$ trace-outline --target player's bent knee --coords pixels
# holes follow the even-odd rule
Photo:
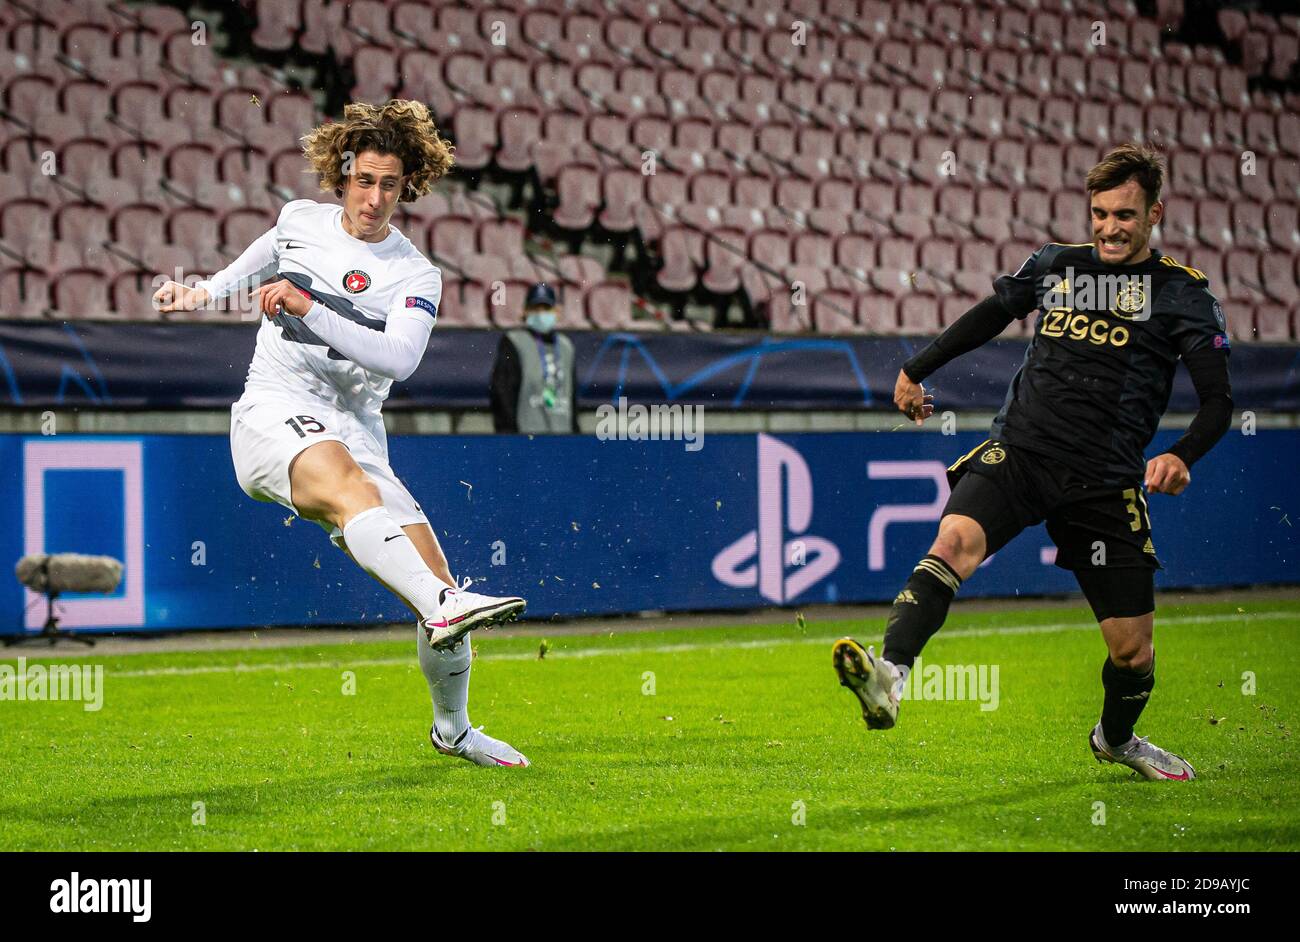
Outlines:
[[[1152,640],[1143,633],[1125,631],[1124,620],[1118,619],[1109,619],[1102,625],[1103,633],[1107,638],[1110,659],[1114,665],[1122,670],[1143,674],[1150,666],[1154,655]]]
[[[982,528],[971,518],[953,514],[942,517],[939,533],[929,552],[945,560],[964,579],[970,575],[983,559],[986,542]]]

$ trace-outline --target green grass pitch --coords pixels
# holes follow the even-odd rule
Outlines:
[[[999,666],[999,707],[982,712],[977,701],[904,701],[897,729],[869,733],[830,667],[830,643],[843,632],[878,644],[881,623],[816,622],[707,629],[552,636],[546,659],[537,659],[538,639],[478,633],[470,718],[529,755],[530,770],[484,769],[435,754],[427,740],[431,709],[411,639],[293,648],[73,658],[106,665],[103,709],[88,713],[80,703],[0,702],[0,850],[161,849],[424,849],[1273,850],[1300,848],[1300,762],[1292,732],[1300,705],[1300,601],[1162,606],[1157,620],[1158,684],[1138,730],[1191,760],[1201,777],[1193,783],[1149,783],[1092,758],[1085,739],[1100,710],[1103,641],[1083,609],[964,613],[959,607],[925,652],[927,663]],[[1256,693],[1243,694],[1243,673],[1254,673]],[[355,673],[355,694],[344,694],[345,670]]]

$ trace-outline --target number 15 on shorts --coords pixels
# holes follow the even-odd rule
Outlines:
[[[300,438],[305,438],[307,433],[317,434],[325,431],[325,427],[318,420],[311,416],[305,415],[299,415],[285,420],[285,424],[289,426],[297,433]]]

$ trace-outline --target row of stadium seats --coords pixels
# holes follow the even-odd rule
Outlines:
[[[159,282],[146,272],[132,271],[110,276],[101,270],[80,268],[59,272],[54,277],[36,269],[0,268],[0,308],[8,318],[77,320],[81,319],[164,320],[256,323],[259,314],[236,304],[222,305],[214,309],[174,315],[160,315],[152,308],[151,297]],[[445,326],[505,329],[521,325],[525,297],[532,280],[508,279],[495,286],[452,280],[445,281],[438,322]],[[634,318],[631,293],[626,281],[560,281],[563,297],[560,325],[563,329],[657,329],[666,325],[651,318]],[[566,266],[571,277],[578,277],[578,273]],[[680,330],[687,325],[674,324]]]
[[[1103,15],[1108,31],[1093,53],[1119,59],[1153,59],[1159,56],[1161,25],[1173,27],[1174,22],[1140,18],[1134,3],[1025,3],[1025,9],[991,9],[952,3],[892,4],[879,0],[840,0],[793,2],[672,2],[615,5],[571,0],[560,10],[540,8],[529,0],[434,5],[416,2],[300,0],[244,0],[258,24],[252,40],[262,48],[281,51],[298,46],[313,53],[352,58],[365,44],[383,47],[417,46],[431,36],[443,37],[445,46],[494,53],[518,35],[531,44],[555,50],[563,59],[600,58],[602,45],[621,50],[652,48],[705,56],[730,49],[757,60],[786,61],[792,25],[802,23],[812,47],[824,52],[816,38],[928,39],[945,45],[1059,52],[1067,35],[1093,37],[1096,18]],[[1300,35],[1300,19],[1253,13],[1240,32],[1274,40],[1264,48],[1265,61],[1280,74],[1296,61],[1285,38]],[[852,47],[842,57],[853,63]]]
[[[1277,17],[1263,11],[1228,8],[1217,11],[1217,22],[1228,43],[1229,48],[1239,57],[1246,75],[1251,78],[1267,75],[1272,80],[1282,82],[1291,78],[1300,50],[1300,16],[1288,15]]]
[[[543,181],[560,185],[560,195],[592,200],[601,184],[578,179],[596,174],[625,193],[630,185],[654,205],[676,205],[687,174],[713,190],[718,205],[783,206],[791,210],[864,208],[845,195],[879,182],[939,189],[960,182],[1012,189],[1029,186],[1052,193],[1073,192],[1096,150],[1045,143],[959,139],[929,135],[914,139],[892,132],[881,135],[816,129],[796,135],[791,125],[764,125],[756,130],[735,122],[715,127],[692,119],[673,124],[655,118],[629,124],[605,115],[584,120],[570,112],[555,112],[543,123],[529,113],[509,112],[483,132],[463,108],[458,123],[458,157],[467,169],[482,169],[490,164],[513,173],[535,168]],[[309,186],[299,150],[282,140],[267,143],[281,148],[273,151],[228,138],[217,143],[185,141],[165,147],[157,142],[128,140],[117,142],[79,135],[58,143],[39,137],[11,138],[0,152],[0,166],[16,175],[44,162],[47,149],[57,157],[50,168],[87,197],[110,206],[163,197],[164,179],[192,202],[217,208],[274,205],[267,184],[278,184],[294,195]],[[1300,159],[1290,155],[1252,157],[1247,165],[1240,152],[1197,153],[1182,149],[1171,154],[1170,196],[1293,201],[1300,193]],[[624,161],[607,160],[601,155],[623,150]],[[286,109],[301,96],[280,96]],[[573,171],[566,187],[560,169]]]
[[[666,209],[661,215],[632,214],[641,194],[610,190],[588,203],[586,216],[566,219],[564,203],[556,212],[558,222],[580,232],[597,222],[608,231],[651,230],[666,262],[658,280],[667,292],[693,291],[699,279],[711,294],[730,295],[746,258],[760,269],[779,271],[793,265],[855,272],[890,295],[904,293],[893,273],[915,271],[918,257],[929,258],[931,270],[989,273],[1017,268],[1025,247],[1052,240],[1055,220],[1080,216],[1080,195],[1063,190],[1050,200],[1044,191],[948,188],[938,191],[913,185],[868,184],[860,203],[874,209],[860,212],[832,205],[806,211],[803,225],[788,208],[799,201],[779,198],[780,206],[727,207],[703,180],[680,181],[679,201],[653,203]],[[112,208],[86,201],[56,202],[24,196],[26,177],[0,175],[0,245],[7,254],[29,266],[55,270],[91,266],[111,271],[161,265],[160,270],[218,267],[275,223],[272,211],[246,207],[219,212],[203,207],[173,208],[138,201]],[[1228,278],[1213,278],[1214,289],[1228,298],[1247,300],[1259,292],[1286,303],[1297,291],[1295,269],[1300,260],[1300,224],[1295,206],[1200,200],[1191,219],[1172,214],[1156,243],[1169,251],[1189,250],[1196,266],[1209,272],[1226,271]],[[525,253],[523,223],[463,194],[436,194],[402,212],[397,224],[415,241],[453,271],[468,256],[496,257],[511,274],[528,279],[539,271]],[[670,176],[630,174],[629,187],[651,182],[663,187]],[[964,258],[981,258],[979,263],[957,266],[954,246],[961,243]],[[993,244],[1011,248],[995,262]],[[817,189],[819,196],[837,181],[827,179]],[[565,168],[563,179],[583,168]]]
[[[911,293],[896,299],[885,294],[830,287],[817,269],[790,269],[788,273],[808,279],[796,283],[796,291],[772,290],[767,300],[775,332],[902,334],[932,334],[943,328],[971,307],[970,298]],[[72,269],[53,277],[36,269],[4,268],[0,270],[0,308],[6,317],[69,320],[117,317],[121,319],[252,322],[257,316],[236,307],[161,317],[149,303],[157,282],[146,272],[127,272],[110,277],[100,270]],[[637,305],[626,282],[609,280],[583,281],[563,280],[560,329],[640,330],[651,329],[689,329],[683,323],[636,316]],[[451,278],[445,281],[439,321],[444,326],[503,329],[519,325],[530,280],[513,278],[490,285]],[[1276,304],[1229,304],[1228,325],[1233,340],[1287,342],[1300,335],[1300,302],[1287,308]],[[1028,336],[1031,322],[1015,321],[1005,336]],[[569,278],[581,277],[571,270]]]

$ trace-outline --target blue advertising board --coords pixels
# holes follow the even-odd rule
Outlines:
[[[633,402],[702,404],[714,410],[875,409],[893,413],[892,392],[901,364],[929,341],[928,337],[774,336],[738,330],[703,334],[577,331],[567,334],[575,345],[578,405],[588,409],[626,397]],[[0,322],[0,408],[226,408],[241,395],[257,332],[254,325],[67,322]],[[412,376],[394,387],[385,409],[487,409],[489,383],[500,332],[439,327],[433,332],[423,361]],[[1252,343],[1234,348],[1230,364],[1235,408],[1269,412],[1300,411],[1300,346]],[[988,343],[936,374],[929,382],[943,408],[996,411],[1002,403],[1009,380],[1024,358],[1026,340],[1004,339]],[[1169,409],[1176,412],[1195,412],[1199,403],[1185,369],[1176,373]],[[184,369],[159,370],[158,363],[183,363]]]
[[[908,430],[900,433],[708,434],[698,449],[681,441],[601,441],[595,437],[405,436],[390,441],[391,464],[423,505],[458,576],[470,576],[488,592],[521,594],[529,600],[529,617],[570,616],[649,610],[726,609],[890,600],[931,543],[947,492],[944,468],[985,436]],[[112,597],[66,596],[58,603],[65,627],[149,631],[290,624],[337,624],[408,620],[408,611],[332,547],[321,529],[280,507],[249,500],[234,481],[227,438],[220,436],[10,436],[0,436],[0,555],[7,572],[24,552],[109,553],[126,563],[123,583]],[[1295,486],[1300,430],[1260,430],[1253,436],[1233,431],[1193,471],[1193,484],[1183,496],[1150,496],[1156,550],[1166,567],[1156,583],[1163,588],[1300,582],[1300,499]],[[1036,527],[1002,550],[963,586],[962,596],[1042,595],[1075,591],[1073,577],[1052,565],[1053,549],[1043,527]],[[37,630],[45,613],[42,603],[7,576],[0,581],[0,633]],[[1177,433],[1161,433],[1150,453],[1167,446]]]

